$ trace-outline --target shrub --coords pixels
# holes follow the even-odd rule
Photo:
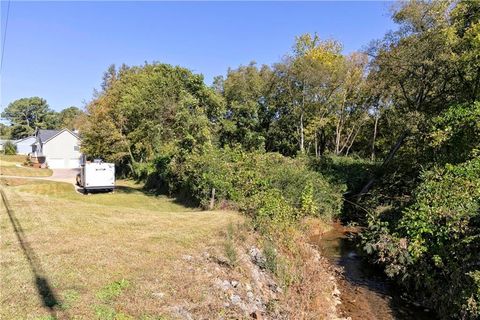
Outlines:
[[[447,165],[424,172],[421,177],[422,182],[416,190],[414,203],[404,210],[398,222],[383,219],[382,215],[370,217],[368,229],[364,234],[364,245],[367,250],[375,253],[378,260],[386,265],[388,273],[399,278],[401,282],[418,293],[424,293],[420,297],[430,304],[444,317],[472,319],[480,317],[480,281],[479,277],[480,267],[480,159],[477,158],[458,165]]]
[[[11,142],[12,141],[7,141],[4,145],[4,151],[5,155],[16,155],[17,153],[17,149],[16,145]]]
[[[302,159],[291,159],[276,153],[248,152],[237,149],[209,147],[201,152],[194,152],[182,158],[174,157],[167,164],[163,160],[149,180],[157,182],[157,186],[167,188],[170,193],[187,195],[199,205],[206,208],[210,203],[212,188],[216,189],[215,198],[217,202],[228,202],[253,216],[259,215],[261,219],[267,217],[274,220],[284,220],[289,219],[298,220],[303,214],[329,218],[337,214],[341,210],[343,189],[330,183],[319,173],[310,170],[307,162]]]

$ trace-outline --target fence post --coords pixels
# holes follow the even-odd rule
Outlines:
[[[215,201],[215,188],[212,188],[211,198],[210,203],[210,210],[213,210]]]

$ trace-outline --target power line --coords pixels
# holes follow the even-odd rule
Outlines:
[[[5,47],[7,32],[9,15],[10,7],[11,0],[8,1],[7,11],[5,28],[3,40],[1,57],[0,66],[0,71],[3,70],[3,61],[4,57]]]

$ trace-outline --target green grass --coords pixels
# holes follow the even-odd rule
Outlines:
[[[131,181],[125,180],[120,180],[116,182],[117,187],[114,193],[97,193],[85,195],[75,191],[75,187],[71,183],[42,180],[13,179],[3,178],[3,183],[10,186],[16,191],[72,201],[72,205],[78,202],[97,205],[121,207],[122,208],[138,208],[156,211],[181,212],[195,210],[187,208],[172,198],[161,195],[155,195],[147,193],[142,190],[142,185],[136,184]]]
[[[0,155],[0,175],[9,176],[35,177],[47,177],[52,175],[52,170],[48,169],[44,169],[29,167],[19,167],[16,165],[21,165],[26,161],[26,156],[20,155]]]
[[[236,212],[222,211],[200,211],[187,208],[167,197],[150,195],[141,191],[140,186],[127,181],[120,181],[122,188],[112,194],[95,194],[86,196],[76,193],[71,184],[41,180],[0,178],[0,183],[12,208],[11,215],[0,203],[0,278],[2,282],[0,296],[0,319],[24,319],[47,318],[51,312],[43,303],[36,286],[35,272],[48,283],[58,302],[53,308],[58,319],[138,319],[171,313],[171,307],[182,301],[200,302],[211,289],[211,281],[188,271],[192,263],[182,259],[183,255],[197,255],[212,247],[221,252],[224,239],[224,231],[230,222],[240,222],[244,219]],[[204,313],[213,312],[210,304],[203,304]],[[154,295],[159,292],[165,293],[161,300]],[[23,246],[18,242],[21,237]]]
[[[97,298],[98,298],[103,301],[106,302],[110,301],[116,298],[126,289],[130,286],[130,282],[129,281],[125,279],[120,279],[122,280],[112,282],[104,287],[96,293]]]

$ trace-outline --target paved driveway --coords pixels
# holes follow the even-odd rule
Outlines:
[[[53,173],[51,177],[45,177],[46,180],[51,180],[63,182],[67,182],[75,184],[76,182],[76,176],[79,172],[80,174],[80,169],[52,169]]]

